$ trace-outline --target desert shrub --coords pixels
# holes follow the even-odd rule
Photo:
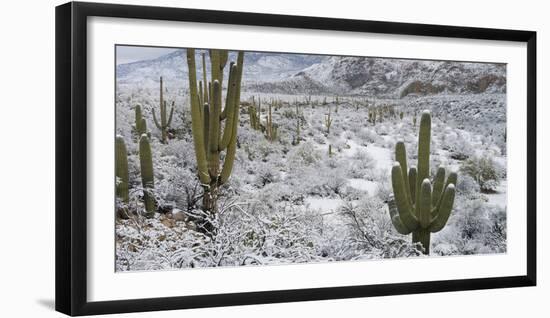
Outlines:
[[[500,182],[501,178],[497,170],[497,168],[492,158],[487,156],[482,156],[478,157],[474,157],[470,158],[463,163],[460,169],[463,173],[468,175],[472,177],[479,185],[482,192],[488,193],[495,192]]]
[[[350,164],[350,167],[348,171],[349,175],[354,178],[363,178],[369,171],[373,169],[375,163],[371,155],[370,155],[365,151],[360,150],[355,152],[353,156],[351,157],[352,161]]]
[[[476,180],[468,174],[465,174],[460,176],[460,178],[458,178],[456,188],[458,193],[467,196],[472,196],[480,192],[480,187]]]
[[[257,167],[256,180],[256,184],[261,187],[262,187],[268,184],[275,182],[279,179],[279,173],[272,167],[266,164],[262,164]]]
[[[303,142],[289,152],[288,158],[291,165],[312,165],[316,163],[321,157],[311,142]]]
[[[359,138],[361,146],[362,145],[367,146],[370,144],[376,143],[380,138],[375,132],[369,129],[363,128],[357,133],[357,137]]]
[[[390,258],[415,256],[420,254],[419,250],[403,236],[393,233],[391,229],[391,222],[386,214],[386,209],[385,205],[382,201],[371,198],[363,198],[357,203],[350,201],[345,202],[339,210],[339,212],[342,216],[348,229],[346,234],[349,241],[353,246],[356,254],[369,254],[375,257]],[[356,256],[358,259],[363,258],[360,256]]]

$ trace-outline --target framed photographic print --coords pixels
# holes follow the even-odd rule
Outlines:
[[[56,8],[56,310],[71,315],[81,315],[251,304],[527,286],[536,284],[536,32],[173,8],[70,2]]]

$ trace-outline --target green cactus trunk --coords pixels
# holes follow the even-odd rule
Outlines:
[[[456,173],[450,173],[445,182],[446,170],[440,166],[431,185],[429,173],[430,169],[429,164],[431,133],[431,115],[427,111],[422,114],[420,125],[418,148],[418,168],[407,166],[406,150],[403,142],[397,142],[395,150],[396,162],[392,169],[392,184],[394,195],[388,204],[391,220],[396,230],[402,234],[412,234],[412,242],[422,244],[424,254],[430,254],[430,233],[437,232],[444,228],[452,211],[455,194],[455,186],[457,179]]]
[[[189,72],[189,81],[192,122],[192,129],[199,179],[204,188],[203,203],[203,210],[210,215],[214,215],[218,212],[217,203],[220,186],[226,183],[231,174],[236,152],[237,129],[239,120],[240,90],[244,57],[244,52],[238,52],[237,63],[231,63],[230,67],[225,106],[222,111],[222,91],[223,71],[228,58],[228,52],[221,50],[210,50],[211,73],[212,83],[210,89],[209,104],[201,105],[197,88],[195,49],[187,49],[187,61]],[[207,220],[202,220],[197,226],[207,233],[212,234],[215,229],[213,224]],[[222,151],[226,151],[223,164],[220,159]],[[222,130],[221,120],[226,120]]]
[[[170,126],[172,121],[174,109],[174,103],[173,101],[169,115],[167,113],[167,104],[164,99],[163,92],[164,91],[163,86],[163,79],[164,78],[160,77],[160,118],[160,123],[155,114],[154,110],[152,111],[154,122],[156,126],[161,132],[161,143],[167,143],[167,138],[169,126]]]
[[[122,136],[117,136],[115,142],[115,164],[116,170],[116,194],[118,198],[122,201],[127,204],[129,203],[129,179],[128,164],[127,149],[124,140]]]
[[[139,146],[139,152],[141,175],[143,189],[144,195],[144,201],[146,213],[146,217],[150,218],[154,216],[155,210],[155,201],[153,192],[154,188],[154,177],[152,157],[152,153],[149,138],[145,134],[140,137]]]
[[[143,120],[142,109],[140,105],[136,105],[135,110],[135,128],[136,134],[138,135],[138,139],[143,133],[146,133],[146,129],[142,126]]]

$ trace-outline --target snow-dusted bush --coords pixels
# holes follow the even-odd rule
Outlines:
[[[322,158],[312,143],[308,142],[304,142],[293,148],[289,153],[288,158],[291,165],[297,165],[301,166],[304,165],[306,166],[315,164],[319,160]]]
[[[267,164],[263,163],[265,164],[258,165],[256,173],[256,184],[261,187],[262,187],[268,184],[275,182],[279,179],[279,172],[271,166]]]
[[[481,191],[488,193],[496,191],[501,179],[496,166],[492,158],[487,156],[477,156],[467,159],[462,165],[460,169],[461,172],[470,176],[479,184]]]
[[[459,194],[467,196],[472,196],[478,194],[480,190],[480,186],[474,178],[467,174],[461,174],[457,181],[456,189]]]
[[[418,248],[404,237],[398,234],[392,233],[391,226],[389,218],[386,214],[386,208],[384,203],[378,200],[370,198],[365,198],[356,203],[348,201],[340,208],[339,213],[344,217],[348,231],[348,239],[353,246],[362,253],[371,255],[382,258],[391,258],[417,256],[421,254]]]
[[[376,164],[371,155],[369,155],[366,151],[358,150],[353,155],[351,158],[350,167],[348,171],[349,175],[354,178],[362,178],[373,169]]]

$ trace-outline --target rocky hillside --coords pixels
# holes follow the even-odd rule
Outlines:
[[[245,57],[245,71],[243,77],[244,90],[250,92],[283,94],[324,94],[365,95],[392,98],[401,98],[407,96],[420,96],[442,94],[506,93],[506,65],[501,64],[414,60],[364,57],[349,57],[274,53],[246,52]],[[125,64],[117,65],[117,84],[122,85],[127,84],[148,87],[158,86],[158,80],[161,75],[166,79],[167,86],[182,88],[187,87],[187,67],[185,57],[185,50],[179,50],[156,59]],[[197,50],[197,61],[200,61],[200,55],[203,51]],[[230,60],[235,60],[234,54],[230,54]]]

